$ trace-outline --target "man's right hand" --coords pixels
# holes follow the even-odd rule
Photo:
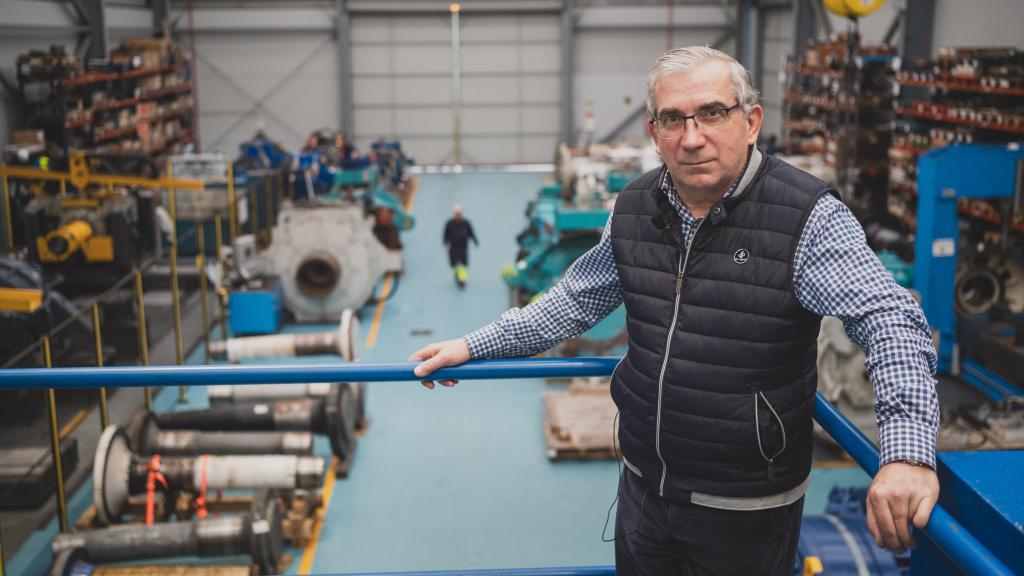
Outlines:
[[[422,361],[414,370],[414,374],[418,377],[425,377],[437,370],[444,367],[460,365],[470,360],[470,355],[468,347],[464,339],[460,338],[431,344],[421,349],[410,356],[409,360]],[[457,384],[458,380],[441,380],[438,382],[444,386],[451,387]],[[435,388],[435,382],[431,380],[421,380],[424,386],[430,389]]]

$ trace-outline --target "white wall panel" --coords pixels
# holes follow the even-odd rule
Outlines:
[[[560,91],[559,74],[561,60],[559,17],[472,13],[462,15],[460,28],[461,86],[460,98],[463,163],[511,163],[536,161],[536,143],[543,140],[544,158],[548,159],[558,139]],[[452,162],[455,101],[452,94],[450,16],[362,16],[357,13],[352,16],[354,59],[379,46],[395,51],[389,61],[376,56],[353,67],[354,110],[357,146],[364,147],[380,135],[375,130],[390,128],[394,137],[400,137],[421,164]],[[361,122],[362,115],[383,110],[391,111],[389,126],[378,113],[375,121]],[[524,138],[532,138],[530,145],[523,145]]]

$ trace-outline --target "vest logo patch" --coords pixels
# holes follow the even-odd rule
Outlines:
[[[733,259],[736,264],[744,264],[750,259],[750,254],[748,250],[741,248],[734,253]]]

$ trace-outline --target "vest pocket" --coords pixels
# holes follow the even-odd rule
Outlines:
[[[758,391],[753,394],[755,434],[759,453],[766,463],[767,480],[774,480],[776,460],[786,449],[787,440],[785,426],[780,416],[762,392]]]

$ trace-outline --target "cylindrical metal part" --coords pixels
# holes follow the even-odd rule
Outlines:
[[[47,398],[51,443],[51,455],[54,466],[59,525],[60,531],[66,533],[69,529],[63,473],[62,460],[55,394],[55,389],[49,388],[47,392]],[[52,368],[52,360],[49,336],[43,336],[43,350],[44,364],[46,368]]]
[[[307,432],[251,432],[247,433],[227,432],[204,432],[189,430],[172,430],[168,431],[156,431],[150,445],[145,452],[167,455],[233,454],[242,455],[284,454],[299,455],[310,455],[313,449],[313,435]]]
[[[307,431],[324,434],[324,400],[308,398],[300,398],[244,405],[223,405],[201,410],[156,414],[155,418],[158,427],[163,430],[185,429],[209,431]]]
[[[130,443],[139,453],[144,455],[157,454],[168,456],[182,456],[208,454],[257,454],[261,455],[274,454],[311,455],[313,448],[313,438],[310,432],[205,432],[194,430],[160,430],[150,412],[138,412],[130,421],[127,428]]]
[[[324,474],[324,461],[319,458],[284,455],[258,456],[232,456],[160,457],[158,471],[166,483],[166,489],[198,492],[204,485],[207,490],[236,488],[307,489],[319,487]],[[155,458],[132,453],[125,429],[110,425],[101,436],[97,448],[93,473],[93,497],[99,519],[108,524],[116,521],[123,511],[129,495],[145,492]]]
[[[324,355],[338,355],[348,362],[357,361],[356,343],[359,338],[359,322],[353,310],[347,309],[342,312],[338,330],[329,332],[293,334],[281,334],[230,339],[220,343],[213,343],[210,347],[211,356],[215,359],[226,359],[232,363],[238,363],[248,359]]]
[[[205,557],[244,554],[250,555],[262,574],[276,574],[283,548],[280,510],[276,495],[270,491],[260,491],[255,495],[250,513],[239,515],[229,515],[186,522],[175,522],[152,525],[123,525],[70,534],[60,534],[53,540],[52,547],[55,560],[51,574],[64,575],[77,559],[92,562],[115,562],[179,556],[200,556]]]
[[[94,338],[97,366],[103,367],[102,339],[98,303],[94,302],[92,306],[92,315],[94,334]],[[109,424],[109,418],[106,388],[99,388],[101,428],[105,429]]]
[[[45,240],[46,246],[51,255],[61,261],[66,260],[82,247],[87,240],[93,236],[94,232],[93,227],[87,222],[83,220],[75,220],[47,233]]]
[[[207,396],[211,404],[218,404],[242,402],[264,401],[288,398],[325,398],[333,384],[329,383],[311,383],[309,384],[274,385],[211,385],[207,387]]]

